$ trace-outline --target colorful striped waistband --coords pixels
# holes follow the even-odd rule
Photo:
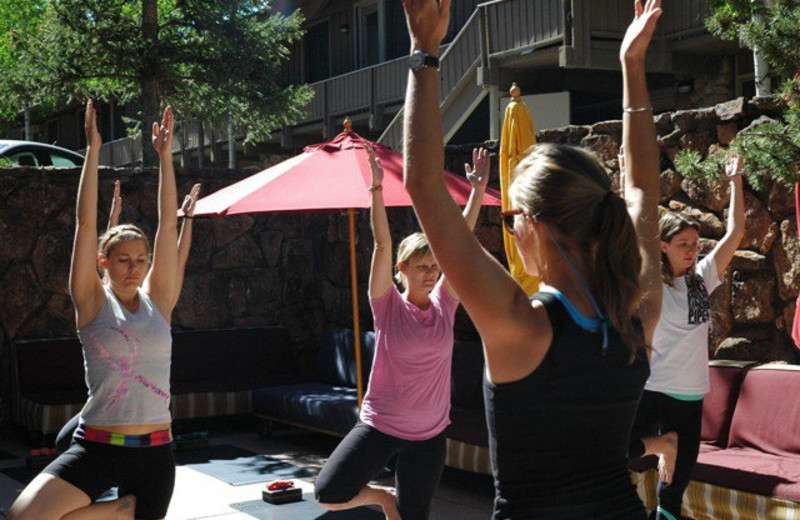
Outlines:
[[[77,428],[74,434],[75,438],[87,441],[123,447],[150,447],[166,445],[171,443],[173,439],[171,429],[167,429],[141,435],[126,435],[93,428],[84,424],[80,424]]]

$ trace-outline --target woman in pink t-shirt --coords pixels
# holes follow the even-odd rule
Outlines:
[[[433,494],[444,467],[445,453],[444,429],[449,425],[450,396],[450,374],[453,340],[453,324],[459,300],[441,273],[424,234],[415,233],[403,239],[398,248],[395,278],[403,288],[402,294],[392,281],[392,242],[382,192],[383,171],[372,149],[368,148],[372,170],[372,202],[371,221],[374,237],[374,245],[369,284],[369,295],[373,312],[376,337],[375,357],[359,421],[332,454],[316,481],[315,494],[321,505],[332,510],[342,510],[370,504],[381,505],[388,520],[427,520]],[[488,180],[489,167],[487,150],[473,150],[474,170],[465,164],[467,176],[474,188],[463,214],[470,228],[474,227]],[[396,495],[369,485],[396,453]]]

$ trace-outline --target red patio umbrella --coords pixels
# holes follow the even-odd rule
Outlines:
[[[300,154],[196,201],[195,216],[230,215],[267,212],[322,211],[348,210],[349,224],[352,291],[358,401],[360,406],[363,395],[361,376],[361,360],[356,267],[355,260],[355,210],[371,207],[371,195],[367,189],[371,183],[371,171],[365,144],[372,146],[384,169],[383,190],[385,205],[389,207],[411,207],[411,200],[403,184],[403,155],[386,146],[366,140],[351,130],[351,124],[347,119],[344,124],[345,130],[329,142],[309,146]],[[472,188],[466,179],[444,170],[445,184],[458,205],[465,205]],[[483,200],[484,205],[501,206],[500,192],[488,188]]]

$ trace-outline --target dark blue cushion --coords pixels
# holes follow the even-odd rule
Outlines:
[[[186,331],[173,331],[171,378],[173,393],[179,393],[248,390],[270,385],[290,382],[287,376],[298,374],[294,361],[292,345],[287,329],[279,326],[250,328]]]
[[[331,329],[325,335],[316,359],[315,371],[318,381],[334,385],[339,385],[353,388],[357,387],[354,336],[352,329]],[[362,358],[362,375],[365,389],[372,363],[375,347],[374,332],[368,331],[362,334],[361,348]]]
[[[72,396],[66,402],[79,403],[86,399],[86,388],[84,370],[84,363],[81,345],[77,338],[25,340],[15,343],[16,367],[19,379],[19,389],[22,396],[40,402],[51,403],[57,395]],[[44,396],[48,396],[45,401],[40,401]]]
[[[319,383],[305,383],[301,384],[268,387],[253,391],[252,400],[253,412],[273,419],[328,432],[345,435],[352,429],[358,418],[358,408],[356,390],[352,388]]]
[[[484,409],[483,392],[484,358],[482,346],[480,342],[455,341],[453,349],[453,358],[451,372],[451,406],[482,410]]]

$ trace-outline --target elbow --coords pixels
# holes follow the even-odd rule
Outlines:
[[[76,216],[76,228],[80,231],[86,232],[91,231],[96,228],[97,224],[95,215],[87,215],[79,213]]]
[[[439,186],[444,186],[441,178],[432,178],[415,175],[406,175],[404,181],[405,187],[413,203],[416,205],[426,197],[434,194]]]
[[[421,196],[424,191],[424,184],[418,176],[407,173],[404,178],[404,185],[412,200]]]
[[[373,243],[374,251],[391,251],[391,242],[383,239],[376,238]]]

